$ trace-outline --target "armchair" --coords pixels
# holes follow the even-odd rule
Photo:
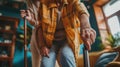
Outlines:
[[[89,53],[90,63],[90,67],[94,67],[96,63],[96,62],[101,55],[105,53],[119,52],[117,56],[116,56],[114,60],[106,65],[108,67],[120,67],[120,46],[112,49],[109,49],[97,52],[91,52]],[[84,67],[84,63],[83,65],[84,62],[83,61],[83,55],[80,55],[78,60],[79,64],[79,67]]]
[[[119,54],[112,62],[108,63],[106,67],[120,67],[120,46],[119,46],[115,48],[114,47],[111,51],[110,49],[110,52],[119,52]]]

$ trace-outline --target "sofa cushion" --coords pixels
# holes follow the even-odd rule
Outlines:
[[[111,62],[117,57],[118,53],[119,52],[113,52],[109,53],[103,53],[98,59],[95,64],[95,67],[106,67],[106,65],[110,62]]]

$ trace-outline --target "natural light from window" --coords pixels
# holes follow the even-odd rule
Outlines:
[[[104,12],[106,17],[107,17],[116,12],[120,10],[120,0],[111,0],[109,3],[104,6],[103,7]]]
[[[108,18],[108,22],[109,28],[113,36],[119,32],[120,32],[120,24],[117,16],[115,16],[113,17],[109,19]]]

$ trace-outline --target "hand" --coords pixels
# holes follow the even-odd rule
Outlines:
[[[95,42],[96,34],[95,30],[94,30],[91,28],[82,28],[81,30],[81,34],[80,34],[85,46],[86,46],[87,50],[91,50],[91,45]]]
[[[46,46],[42,46],[44,47],[41,47],[40,52],[41,56],[44,56],[49,58],[49,50]]]
[[[32,19],[32,15],[29,10],[20,10],[21,17],[24,18],[25,18],[29,21],[33,20]]]

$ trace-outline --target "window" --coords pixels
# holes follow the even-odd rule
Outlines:
[[[102,7],[105,17],[107,24],[108,24],[108,28],[110,32],[113,36],[119,32],[120,32],[120,5],[119,7],[120,3],[120,0],[112,0],[110,1]]]
[[[119,31],[120,33],[120,24],[117,16],[114,16],[108,19],[108,25],[110,29],[112,35],[114,35],[118,33]]]

